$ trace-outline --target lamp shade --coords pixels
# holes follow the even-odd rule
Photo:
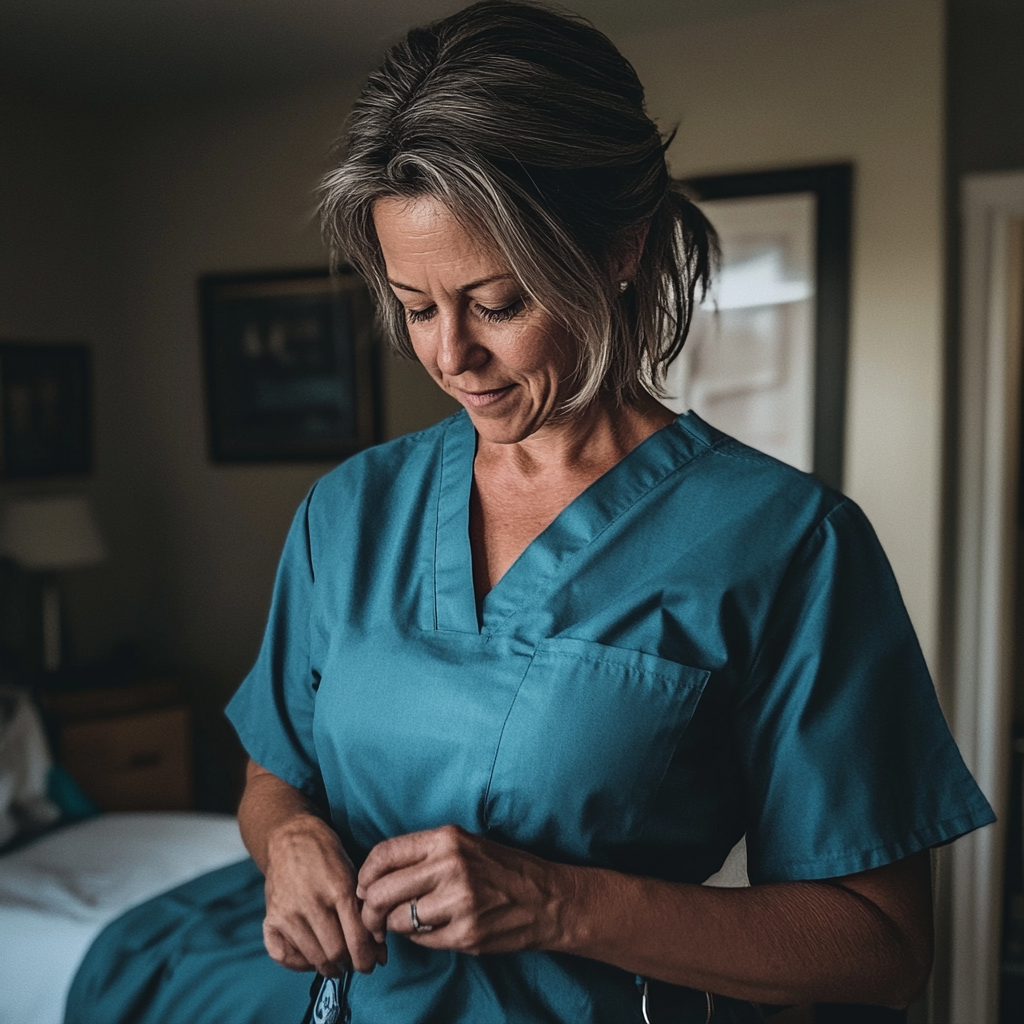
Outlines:
[[[89,499],[80,495],[55,496],[15,498],[7,502],[0,517],[0,553],[7,555],[28,570],[59,570],[85,567],[104,561],[106,550]]]

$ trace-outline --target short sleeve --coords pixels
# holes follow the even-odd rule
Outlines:
[[[737,701],[738,746],[743,763],[747,795],[748,872],[753,883],[843,876],[879,866],[944,843],[994,820],[993,812],[966,768],[944,720],[925,662],[887,560],[864,514],[848,500],[834,507],[796,552],[776,596],[750,675]]]
[[[309,628],[314,578],[310,544],[308,514],[312,490],[295,516],[286,539],[276,575],[269,618],[257,661],[227,706],[226,713],[247,752],[258,764],[316,800],[322,798],[323,788],[313,742],[313,713],[318,680],[312,669],[309,652]]]

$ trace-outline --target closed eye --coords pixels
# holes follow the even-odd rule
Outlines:
[[[478,304],[478,312],[481,317],[489,322],[496,323],[509,321],[525,310],[526,304],[522,298],[517,298],[511,303],[503,307],[496,309],[484,306]]]
[[[433,318],[436,312],[436,306],[433,305],[422,310],[406,309],[407,322],[411,323],[419,323],[426,322]]]

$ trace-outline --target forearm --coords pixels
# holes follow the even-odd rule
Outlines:
[[[874,1003],[899,1007],[910,1002],[925,981],[931,964],[930,919],[923,928],[900,912],[890,916],[863,894],[830,882],[797,882],[738,889],[719,889],[629,876],[600,869],[572,868],[568,882],[571,895],[560,905],[561,922],[553,948],[609,963],[652,978],[751,1001],[780,1004],[817,1001]]]
[[[273,838],[285,836],[290,828],[323,822],[324,828],[329,828],[315,804],[301,792],[251,760],[247,769],[246,785],[238,811],[239,826],[244,844],[260,869],[266,874],[269,857],[268,848]]]

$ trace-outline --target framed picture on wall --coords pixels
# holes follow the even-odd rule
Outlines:
[[[88,474],[92,467],[91,411],[91,352],[86,344],[0,342],[0,479],[23,479]]]
[[[842,484],[850,278],[852,166],[838,165],[694,178],[687,182],[690,193],[720,234],[722,260],[711,291],[695,314],[687,343],[668,371],[669,404],[679,412],[690,409],[724,432],[815,475],[838,489]]]
[[[375,356],[372,305],[364,282],[354,273],[334,274],[319,270],[280,273],[205,275],[199,281],[205,359],[210,455],[215,462],[303,460],[339,460],[379,440],[380,401]]]

